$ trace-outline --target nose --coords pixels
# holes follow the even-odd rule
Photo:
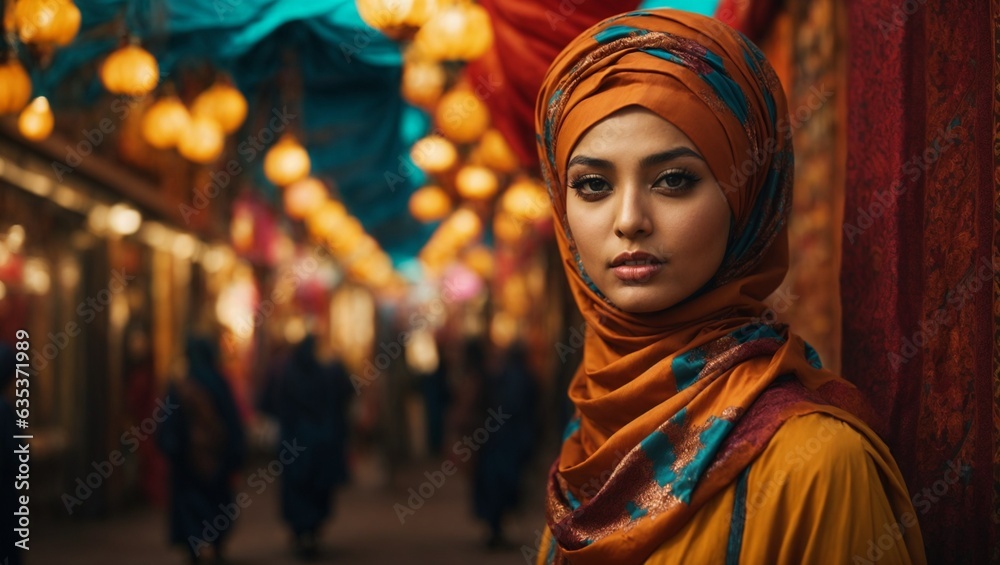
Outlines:
[[[617,237],[625,239],[637,239],[647,236],[651,233],[653,225],[651,215],[650,204],[640,188],[627,187],[619,192],[619,199],[614,226],[614,232]]]

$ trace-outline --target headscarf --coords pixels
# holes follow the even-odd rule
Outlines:
[[[631,12],[602,21],[576,38],[552,63],[537,98],[535,123],[542,170],[552,203],[558,246],[572,293],[587,324],[583,360],[570,385],[569,394],[577,409],[548,483],[547,519],[554,541],[548,560],[578,563],[640,563],[682,527],[701,505],[739,478],[785,419],[810,412],[827,412],[864,430],[869,429],[850,413],[864,410],[856,388],[822,367],[815,351],[785,326],[773,321],[763,300],[777,288],[786,274],[788,261],[787,224],[793,177],[793,160],[786,101],[777,77],[761,52],[740,33],[711,18],[676,10]],[[680,303],[661,311],[637,314],[620,310],[592,283],[584,269],[566,219],[566,165],[574,147],[590,128],[616,111],[631,106],[644,107],[672,123],[691,139],[719,182],[732,214],[727,250],[719,270],[704,287]]]

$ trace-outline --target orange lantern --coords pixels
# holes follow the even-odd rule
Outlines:
[[[465,256],[465,262],[468,267],[485,279],[491,278],[494,268],[494,260],[493,255],[489,248],[479,245],[469,250]]]
[[[516,170],[520,164],[518,158],[511,148],[502,134],[497,129],[489,129],[483,134],[478,147],[478,154],[483,164],[501,173],[510,173]]]
[[[341,202],[328,199],[317,208],[309,213],[305,220],[308,229],[311,234],[318,238],[327,238],[335,234],[338,228],[348,217],[346,208]]]
[[[159,73],[158,64],[154,56],[138,45],[130,44],[111,53],[102,64],[100,71],[101,80],[109,92],[116,94],[122,94],[132,96],[142,96],[152,91],[159,82]]]
[[[485,104],[470,90],[463,88],[459,88],[451,91],[443,96],[435,113],[435,118],[437,126],[446,137],[458,143],[472,143],[481,137],[489,126],[490,119],[489,112]]]
[[[315,209],[328,198],[328,192],[326,187],[319,179],[308,177],[286,187],[284,193],[284,203],[286,212],[289,217],[297,219],[305,218],[310,212]]]
[[[381,31],[390,37],[397,39],[425,24],[437,10],[439,5],[439,0],[409,0],[402,2],[395,0],[356,0],[356,6],[359,14],[363,21],[370,26]]]
[[[451,60],[470,61],[483,55],[493,43],[493,32],[488,13],[483,7],[475,4],[457,4],[438,11],[418,32],[414,39],[415,46],[423,53],[436,60]]]
[[[494,237],[499,240],[510,243],[515,242],[519,239],[524,230],[524,224],[523,220],[519,220],[507,213],[499,213],[494,217],[493,228]]]
[[[24,68],[16,58],[12,57],[0,65],[0,114],[19,112],[23,109],[30,99],[32,87],[29,76]]]
[[[437,174],[445,172],[453,166],[457,159],[457,151],[452,143],[440,136],[431,135],[417,141],[411,149],[411,158],[416,165],[425,172],[432,174]]]
[[[451,209],[451,200],[446,192],[438,186],[428,186],[415,191],[411,196],[409,200],[409,209],[412,216],[416,219],[422,222],[430,222],[439,220],[447,216]]]
[[[551,208],[546,189],[538,182],[526,178],[513,182],[501,198],[501,205],[504,210],[515,217],[531,221],[543,218],[550,212]]]
[[[443,92],[446,80],[446,73],[439,63],[420,60],[409,60],[404,66],[402,81],[402,94],[407,101],[415,105],[430,108],[437,102]]]
[[[225,137],[220,125],[213,120],[202,117],[192,117],[187,127],[178,140],[177,147],[180,154],[187,159],[195,163],[206,164],[214,161],[221,155],[224,148]]]
[[[51,44],[62,46],[69,44],[78,33],[81,21],[81,12],[70,0],[22,0],[15,5],[14,12],[14,23],[20,38],[24,43],[40,44]]]
[[[306,178],[310,171],[311,165],[309,156],[305,148],[300,145],[294,137],[287,135],[281,138],[275,145],[268,150],[264,162],[264,169],[265,175],[271,182],[280,187],[286,186]]]
[[[465,198],[474,199],[485,199],[494,195],[498,188],[498,181],[496,175],[489,169],[485,167],[474,165],[468,165],[463,167],[458,171],[455,182],[458,193]]]
[[[219,122],[226,134],[233,133],[242,125],[247,115],[248,107],[247,101],[240,91],[225,82],[217,82],[196,97],[192,105],[192,115],[200,115],[214,119]]]
[[[358,244],[366,235],[363,228],[357,218],[348,215],[347,218],[340,223],[334,233],[329,234],[326,239],[327,244],[334,255],[339,258],[345,258]]]
[[[176,146],[181,138],[190,126],[191,117],[187,109],[178,97],[172,95],[161,98],[150,107],[142,118],[142,130],[143,138],[152,146],[159,149],[166,149]]]
[[[34,141],[40,141],[48,137],[52,132],[54,125],[54,117],[46,97],[40,96],[34,99],[21,113],[18,120],[18,128],[22,135],[28,139]]]
[[[481,221],[476,213],[466,208],[462,208],[453,213],[448,219],[444,228],[445,234],[449,234],[455,237],[458,243],[464,243],[469,241],[478,236],[482,229],[482,225]]]

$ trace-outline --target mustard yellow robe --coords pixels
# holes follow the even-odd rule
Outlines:
[[[646,561],[646,565],[734,563],[771,565],[832,564],[903,565],[927,563],[916,515],[900,472],[882,441],[871,442],[851,426],[831,416],[816,413],[792,418],[780,427],[758,459],[753,462],[744,484],[734,483],[702,507],[682,530],[666,542]],[[547,547],[550,533],[546,530],[540,547]],[[541,551],[537,564],[544,565],[546,555]]]

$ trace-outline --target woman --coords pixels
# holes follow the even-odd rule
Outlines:
[[[217,561],[221,560],[223,544],[231,532],[233,523],[225,514],[225,508],[235,503],[231,480],[242,464],[246,448],[244,431],[232,391],[219,369],[218,350],[212,338],[191,336],[186,341],[187,377],[171,383],[166,404],[179,406],[178,410],[164,421],[158,432],[158,444],[171,463],[170,542],[186,546],[190,562],[197,563],[212,557]]]
[[[864,405],[853,385],[822,368],[815,351],[783,325],[771,322],[763,300],[779,286],[787,270],[787,223],[794,168],[786,104],[778,79],[760,51],[744,37],[716,20],[676,10],[627,13],[604,21],[583,33],[556,58],[545,79],[536,103],[536,124],[542,168],[554,209],[558,244],[573,295],[588,325],[583,359],[568,392],[577,409],[548,482],[547,528],[542,537],[538,563],[924,563],[923,546],[915,514],[900,473],[885,445],[863,421]]]

